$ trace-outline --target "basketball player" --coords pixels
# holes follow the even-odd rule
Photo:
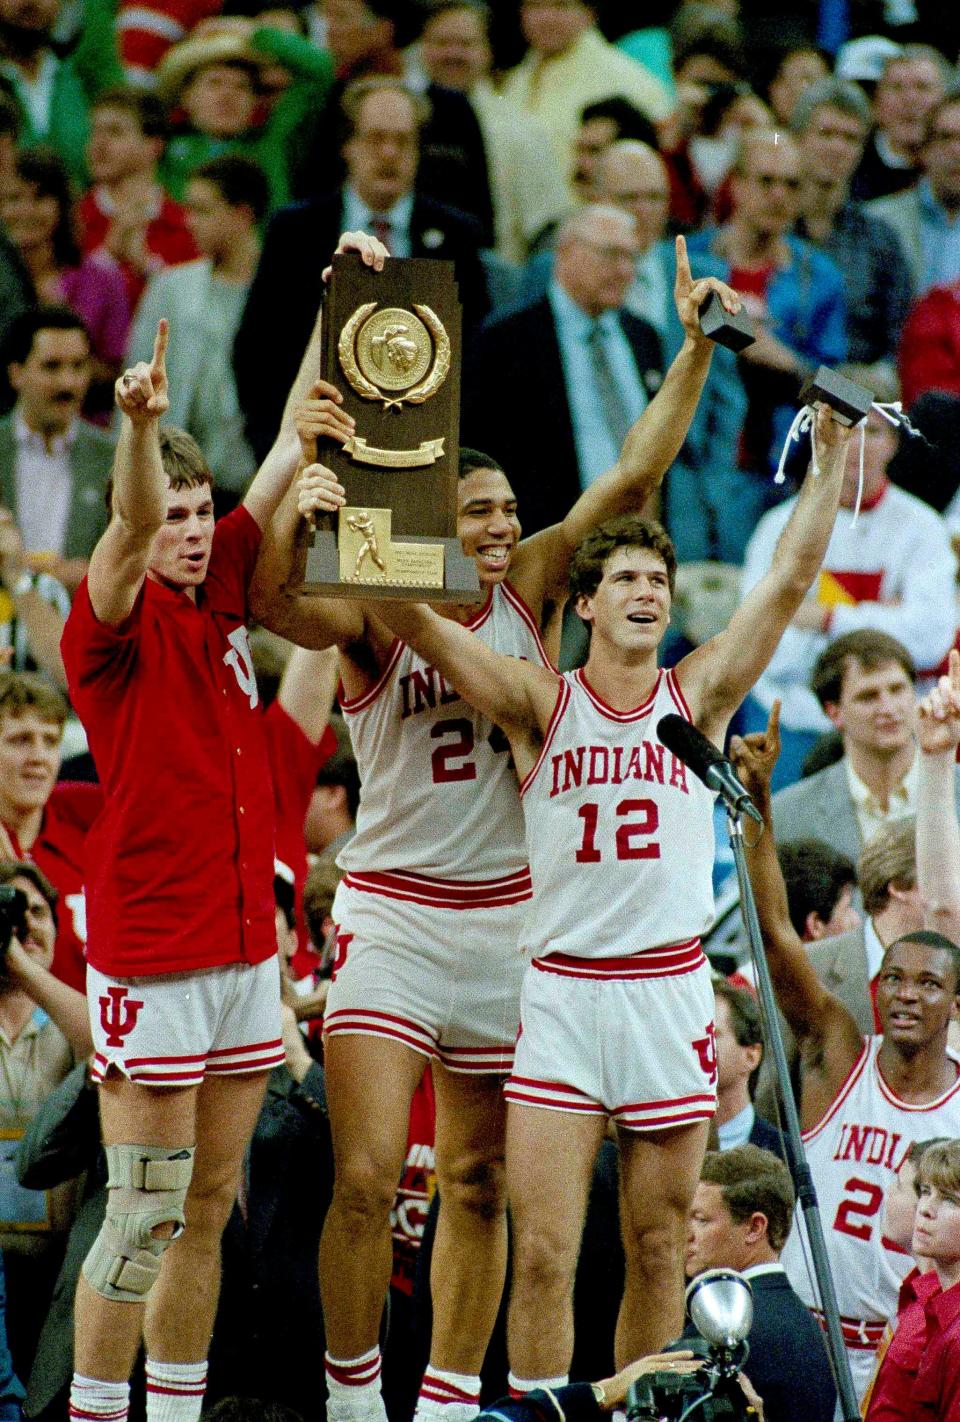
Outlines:
[[[442,1202],[432,1264],[433,1340],[417,1412],[467,1422],[478,1412],[479,1372],[501,1299],[506,1265],[501,1078],[510,1070],[517,1027],[521,974],[520,923],[531,892],[521,813],[507,741],[489,719],[471,709],[433,666],[396,639],[379,615],[352,602],[291,595],[286,590],[299,514],[291,496],[265,545],[255,612],[268,626],[304,646],[339,645],[348,724],[363,783],[356,835],[338,859],[347,872],[335,902],[339,952],[325,1020],[325,1058],[336,1166],[334,1193],[321,1240],[321,1282],[328,1341],[327,1372],[330,1422],[382,1418],[378,1337],[390,1266],[389,1210],[404,1161],[410,1102],[427,1060],[433,1062],[437,1112],[436,1166]],[[730,311],[740,306],[735,293],[716,280],[692,281],[683,240],[678,238],[675,300],[687,337],[658,394],[628,435],[618,465],[588,488],[563,523],[521,543],[516,501],[505,473],[488,456],[461,451],[458,533],[488,595],[484,606],[445,609],[472,646],[489,646],[546,671],[550,659],[541,632],[563,600],[570,557],[584,533],[610,515],[643,504],[679,451],[706,377],[711,351],[697,324],[698,306],[713,289]],[[343,503],[343,491],[318,469],[301,482],[300,510],[305,515]]]
[[[219,1281],[220,1237],[236,1196],[243,1155],[259,1111],[269,1069],[283,1060],[273,885],[274,807],[263,723],[246,629],[247,593],[262,534],[299,467],[300,447],[292,426],[282,432],[238,508],[214,527],[211,474],[200,449],[185,432],[158,426],[168,407],[166,322],[160,321],[151,362],[134,365],[115,385],[121,428],[115,461],[112,515],[74,600],[61,642],[71,699],[85,726],[104,789],[104,805],[89,833],[87,865],[88,954],[87,991],[108,1172],[107,1214],[78,1279],[71,1419],[122,1421],[128,1416],[129,1381],[142,1336],[146,1344],[147,1415],[151,1422],[194,1422],[200,1416]],[[356,247],[370,265],[383,265],[384,248],[361,235],[348,234],[339,247]]]
[[[766,732],[733,742],[731,752],[743,781],[763,815],[766,831],[749,851],[750,868],[764,940],[779,1004],[798,1041],[802,1064],[800,1113],[806,1152],[817,1189],[851,1371],[861,1397],[873,1373],[875,1352],[888,1321],[896,1312],[900,1286],[911,1265],[910,1257],[882,1234],[882,1212],[886,1190],[918,1138],[960,1136],[960,1084],[957,1061],[946,1051],[950,1021],[960,1002],[960,948],[939,933],[925,930],[905,935],[887,948],[878,977],[876,1004],[882,1034],[863,1038],[850,1012],[820,984],[790,920],[771,827],[770,778],[779,750],[779,703],[775,703]],[[796,1224],[781,1259],[795,1289],[810,1307],[816,1305],[802,1230]]]
[[[391,603],[382,616],[470,703],[505,730],[520,779],[534,896],[521,941],[527,958],[516,1059],[505,1093],[509,1103],[507,1174],[513,1222],[514,1282],[509,1321],[511,1384],[518,1392],[557,1382],[568,1368],[573,1345],[571,1291],[593,1162],[609,1119],[619,1128],[626,1282],[616,1341],[618,1360],[656,1349],[681,1330],[682,1266],[687,1218],[715,1106],[717,1074],[711,979],[699,939],[712,920],[713,797],[656,739],[661,716],[678,712],[721,745],[727,722],[777,647],[777,642],[816,576],[835,518],[849,434],[822,408],[815,423],[821,473],[808,475],[769,573],[734,615],[728,628],[667,671],[658,671],[657,652],[668,622],[675,569],[673,547],[663,529],[634,515],[612,521],[587,534],[574,555],[569,582],[576,609],[591,633],[585,669],[563,676],[539,664],[507,658],[424,606]]]

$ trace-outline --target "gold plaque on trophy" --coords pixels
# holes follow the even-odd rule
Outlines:
[[[424,596],[435,602],[481,600],[475,563],[464,555],[456,534],[459,429],[461,312],[452,263],[425,259],[390,259],[378,275],[353,254],[335,256],[323,314],[323,377],[342,391],[344,409],[355,418],[355,434],[343,445],[330,441],[318,449],[317,458],[332,469],[347,491],[347,508],[319,523],[306,558],[305,590],[330,595],[375,597]]]

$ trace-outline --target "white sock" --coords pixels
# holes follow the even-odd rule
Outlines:
[[[536,1389],[547,1389],[554,1390],[569,1383],[569,1374],[546,1378],[532,1379],[516,1377],[511,1370],[508,1375],[509,1395],[514,1398],[518,1398]]]
[[[438,1369],[430,1365],[426,1370],[420,1389],[415,1415],[415,1422],[472,1422],[479,1412],[480,1380],[478,1376],[465,1375]]]
[[[325,1356],[325,1364],[328,1400],[327,1405],[327,1422],[386,1422],[386,1414],[381,1391],[381,1356],[379,1346],[353,1359],[336,1359],[328,1351]]]
[[[207,1381],[207,1362],[185,1363],[160,1362],[147,1358],[146,1365],[147,1422],[198,1422],[200,1415]]]
[[[69,1410],[70,1422],[89,1422],[93,1418],[98,1422],[126,1422],[129,1408],[129,1383],[98,1380],[74,1373],[71,1386]]]

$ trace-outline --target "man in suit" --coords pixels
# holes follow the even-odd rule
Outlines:
[[[813,834],[854,861],[881,826],[916,812],[919,768],[915,738],[915,668],[909,652],[897,639],[884,632],[865,628],[839,636],[825,648],[816,662],[810,684],[822,708],[841,735],[844,755],[838,762],[779,791],[773,798],[773,818],[778,843],[806,838]]]
[[[0,505],[10,513],[21,534],[28,560],[64,585],[72,594],[85,572],[89,556],[106,523],[105,491],[113,459],[113,444],[107,436],[78,418],[91,378],[90,343],[83,321],[65,306],[41,306],[28,309],[12,322],[5,348],[7,376],[17,398],[12,413],[0,419]],[[8,590],[14,598],[29,590],[25,583],[19,594],[16,587]],[[29,573],[22,576],[33,585]]]
[[[924,928],[924,903],[917,883],[916,826],[913,816],[884,825],[867,845],[857,865],[857,879],[863,901],[864,919],[854,928],[809,947],[809,957],[821,982],[849,1011],[865,1035],[879,1030],[874,1013],[874,982],[887,947],[905,935]]]
[[[867,205],[867,212],[885,220],[897,234],[911,271],[915,297],[923,294],[933,286],[947,284],[960,277],[960,132],[960,92],[953,88],[932,107],[927,117],[923,144],[920,151],[923,173],[916,185],[894,195],[875,199]]]
[[[750,1143],[784,1158],[785,1148],[780,1130],[758,1114],[754,1107],[753,1095],[764,1054],[763,1026],[757,1001],[752,993],[720,976],[714,979],[718,1106],[713,1120],[717,1130],[718,1147],[722,1152]]]
[[[763,1400],[766,1422],[831,1422],[837,1397],[822,1333],[790,1284],[778,1258],[791,1228],[795,1197],[787,1165],[770,1152],[748,1143],[724,1152],[707,1152],[689,1218],[686,1272],[690,1278],[717,1266],[737,1269],[749,1280],[753,1295],[753,1321],[747,1340],[750,1350],[747,1370],[752,1384]],[[690,1325],[685,1336],[694,1334]]]
[[[558,234],[554,272],[545,297],[485,325],[468,357],[465,374],[461,436],[465,443],[476,442],[509,470],[524,516],[524,529],[530,534],[559,522],[589,483],[616,463],[625,435],[662,381],[662,353],[655,329],[622,308],[625,294],[632,281],[638,248],[632,217],[617,208],[592,205],[569,217]]]
[[[281,209],[271,220],[234,346],[234,370],[249,440],[259,461],[263,459],[273,442],[299,358],[308,341],[323,291],[321,253],[334,250],[339,233],[347,228],[373,231],[396,257],[428,257],[455,261],[466,334],[484,317],[488,306],[486,284],[479,254],[482,233],[472,217],[422,196],[416,186],[421,129],[428,112],[426,102],[396,79],[373,78],[354,81],[343,94],[343,106],[351,131],[343,149],[348,178],[339,189],[315,200]]]

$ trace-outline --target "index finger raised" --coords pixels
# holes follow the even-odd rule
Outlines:
[[[948,661],[948,674],[952,690],[960,694],[960,650],[955,648],[950,650]]]
[[[169,332],[169,324],[166,318],[161,318],[158,324],[154,345],[151,365],[154,370],[165,372],[165,358],[168,344]]]
[[[676,266],[676,284],[686,290],[692,285],[692,276],[685,239],[682,235],[678,234],[675,240]]]
[[[781,708],[781,702],[779,698],[775,698],[771,707],[766,730],[767,737],[779,735],[779,724]]]

